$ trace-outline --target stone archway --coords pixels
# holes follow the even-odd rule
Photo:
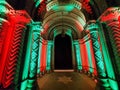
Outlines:
[[[72,56],[72,50],[71,43],[71,39],[68,35],[64,34],[66,35],[59,34],[59,35],[55,37],[55,46],[54,51],[55,55],[54,53],[54,60],[55,58],[54,63],[54,69],[60,70],[63,69],[61,70],[66,69],[73,69]]]

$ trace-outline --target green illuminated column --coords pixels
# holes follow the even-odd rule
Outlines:
[[[108,40],[105,40],[105,35],[104,37],[105,33],[103,30],[103,29],[100,23],[99,22],[99,26],[101,26],[98,30],[99,30],[100,38],[100,40],[102,48],[103,55],[106,68],[106,70],[108,78],[110,85],[110,87],[114,90],[118,90],[118,84],[116,80],[115,74],[112,63],[111,61],[112,61],[110,57],[110,56],[106,42]],[[113,41],[112,39],[111,41]],[[117,26],[118,28],[118,25]]]
[[[52,53],[51,55],[53,42],[52,41],[48,41],[47,50],[47,55],[46,66],[46,70],[49,71],[51,70],[51,59]]]
[[[21,90],[30,89],[28,90],[33,90],[33,87],[35,90],[35,84],[37,72],[38,62],[39,58],[38,60],[39,56],[39,46],[40,34],[41,26],[40,28],[41,23],[39,22],[33,22],[28,26],[30,27],[29,32],[28,40],[27,44],[27,48],[26,53],[24,66],[23,71],[22,80],[25,82],[22,82],[21,86]]]
[[[40,58],[41,52],[42,42],[42,38],[40,37],[39,47],[38,58],[37,70],[37,74],[39,77],[40,73]]]
[[[99,31],[101,34],[102,39],[107,41],[104,45],[103,43],[104,47],[103,47],[104,49],[104,55],[106,56],[104,56],[106,60],[105,59],[106,65],[106,67],[109,80],[110,85],[113,90],[118,90],[118,84],[120,88],[120,7],[111,7],[109,8],[99,17],[97,21],[101,23],[98,24],[102,25]],[[102,29],[103,27],[103,31]]]
[[[98,82],[98,87],[96,87],[101,89],[99,90],[105,89],[109,89],[109,84],[107,80],[105,69],[104,63],[103,59],[104,60],[101,50],[101,47],[100,42],[98,28],[100,27],[95,23],[97,22],[92,22],[94,23],[90,23],[87,28],[89,31],[90,29],[90,33],[93,46],[94,53],[96,62],[96,65],[98,73],[98,79],[99,77]]]
[[[30,85],[30,86],[27,87],[30,88],[34,87],[35,88],[33,85],[34,85],[37,71],[37,64],[38,60],[37,62],[38,58],[39,44],[39,31],[37,32],[33,32],[33,34],[32,41],[33,39],[32,44],[32,50],[31,55],[30,68],[30,72],[29,76],[30,80],[28,81]]]
[[[80,48],[79,41],[75,40],[77,41],[74,41],[75,49],[77,50],[75,50],[77,62],[77,68],[78,70],[82,70],[82,62],[81,58],[80,54],[81,56],[80,52]]]
[[[37,66],[39,54],[39,46],[40,32],[40,25],[39,24],[41,23],[33,23],[31,27],[32,33],[32,43],[31,47],[30,60],[29,74],[29,78],[27,86],[27,89],[31,89],[31,90],[35,89],[35,85],[37,70]]]

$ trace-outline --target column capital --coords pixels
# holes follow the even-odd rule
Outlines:
[[[42,23],[40,22],[31,22],[29,25],[32,31],[41,31],[39,32],[43,31]]]
[[[99,27],[99,26],[95,20],[93,20],[89,21],[86,25],[85,30],[87,30],[91,32],[96,32]]]
[[[31,22],[32,20],[28,13],[24,10],[10,10],[8,14],[7,15],[9,21],[11,22],[15,21],[14,22],[18,24],[25,25]]]

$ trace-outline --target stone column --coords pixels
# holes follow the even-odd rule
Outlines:
[[[96,62],[96,65],[98,73],[98,83],[96,89],[100,90],[105,89],[109,89],[110,87],[108,81],[107,80],[106,73],[105,69],[106,71],[105,67],[104,60],[102,53],[100,41],[98,29],[100,27],[95,23],[97,22],[92,22],[94,23],[90,23],[87,27],[87,31],[88,29],[90,32],[92,42],[94,53],[95,58]]]
[[[52,66],[51,65],[52,60],[51,62],[52,58],[52,51],[53,41],[48,41],[47,50],[47,54],[46,67],[46,71],[49,72],[50,72]]]
[[[112,63],[111,67],[108,67],[111,69],[107,70],[108,71],[110,70],[111,72],[112,73],[108,72],[108,74],[110,85],[112,89],[116,89],[117,90],[118,88],[118,83],[120,88],[120,81],[119,83],[120,79],[119,80],[120,72],[120,42],[119,44],[120,40],[120,36],[119,38],[120,34],[120,20],[119,22],[120,14],[120,7],[112,7],[110,8],[109,8],[102,14],[98,20],[99,23],[100,21],[100,24],[104,24],[106,28],[106,33],[104,29],[104,31],[103,31],[105,35],[105,37],[107,33],[107,39],[110,39],[108,40],[109,42],[110,47],[111,45],[110,53],[111,54],[109,54],[111,58],[110,57],[110,61],[111,59],[110,64]]]
[[[5,73],[5,66],[7,61],[6,57],[7,59],[8,48],[6,48],[10,45],[5,45],[9,43],[10,42],[7,42],[8,33],[10,30],[9,31],[10,27],[9,28],[10,24],[9,20],[6,19],[7,15],[9,11],[9,10],[13,10],[13,9],[5,0],[1,0],[0,3],[0,68],[1,66],[0,71],[0,86],[4,88],[6,88],[12,84],[11,81],[9,84],[5,85],[5,81],[6,82],[4,78],[7,76],[3,73]]]
[[[2,17],[4,22],[4,18],[8,20],[9,24],[9,25],[6,24],[4,28],[8,31],[3,34],[6,35],[1,38],[5,37],[4,42],[4,46],[2,52],[3,54],[1,58],[2,67],[0,71],[1,71],[2,79],[1,77],[2,88],[9,89],[14,89],[19,86],[18,85],[18,84],[20,80],[20,76],[19,78],[21,72],[20,72],[22,52],[23,48],[23,45],[25,33],[26,24],[29,23],[30,19],[26,12],[24,11],[17,11],[13,10],[13,9],[7,2],[3,1],[0,2],[1,6],[0,7],[2,10],[0,10],[1,17],[1,19]]]
[[[81,56],[80,52],[81,54],[80,49],[79,41],[75,40],[77,41],[74,41],[75,48],[75,52],[77,65],[77,70],[81,71],[82,69],[82,63]]]
[[[36,88],[37,87],[36,84],[37,68],[38,66],[37,67],[38,63],[39,51],[39,47],[40,33],[40,22],[34,22],[29,25],[30,29],[29,34],[29,41],[27,41],[32,43],[29,43],[29,47],[26,48],[29,49],[30,52],[25,52],[28,53],[29,53],[29,58],[27,58],[29,62],[27,63],[28,65],[27,67],[25,62],[24,67],[28,68],[29,73],[28,71],[28,77],[25,78],[27,78],[26,83],[26,87],[22,85],[25,85],[23,84],[22,83],[21,89],[24,89],[22,88],[32,90]],[[25,68],[24,69],[26,72]]]

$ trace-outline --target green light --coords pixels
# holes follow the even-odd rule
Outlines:
[[[71,4],[68,4],[64,6],[56,5],[52,8],[52,9],[56,11],[62,11],[60,10],[68,11],[68,12],[73,10],[74,8],[75,7]]]
[[[75,49],[76,53],[77,65],[78,70],[82,70],[82,61],[80,56],[81,54],[80,55],[80,50],[79,41],[74,41],[75,47],[76,51]]]
[[[89,69],[91,73],[93,73],[93,69],[92,60],[91,52],[90,45],[90,41],[88,41],[84,44],[86,44],[88,56],[89,65]]]
[[[35,6],[37,8],[43,0],[34,0]]]
[[[30,47],[31,49],[32,39],[32,31],[30,29],[28,37],[29,38],[27,44],[27,48],[26,52],[24,65],[22,77],[22,80],[25,80],[28,76],[29,66],[30,58],[30,54],[31,50]],[[24,86],[23,85],[23,87],[24,87]]]
[[[74,6],[70,4],[66,6],[65,5],[65,10],[68,11],[72,11],[74,8]]]
[[[99,39],[99,31],[98,33],[99,26],[95,23],[97,22],[92,22],[88,25],[87,30],[90,30],[90,34],[93,46],[94,53],[96,62],[97,69],[98,71],[99,81],[101,85],[104,89],[109,88],[110,88],[110,83],[109,85],[108,78],[106,77],[107,75],[106,74],[106,70],[105,72],[106,68],[105,67],[103,54],[101,50],[101,46],[102,47],[100,42]]]
[[[98,72],[98,74],[102,77],[106,77],[105,68],[103,60],[102,51],[101,53],[101,48],[99,40],[99,32],[97,31],[99,27],[96,23],[95,21],[93,22],[92,22],[88,25],[87,30],[90,30],[90,33],[93,46],[94,53],[97,66]]]
[[[30,79],[31,78],[35,77],[37,70],[36,72],[37,68],[37,66],[38,60],[37,62],[38,58],[39,54],[38,56],[39,48],[39,40],[40,34],[39,30],[37,31],[38,30],[34,31],[33,30],[32,37],[32,42],[31,49],[32,49],[31,56],[30,65],[29,69],[30,67],[29,71],[30,69],[29,74]]]
[[[42,0],[36,0],[38,1],[34,0],[36,9],[39,5],[41,1]]]
[[[117,81],[109,79],[108,78],[110,85],[110,86],[112,89],[113,90],[119,90]]]
[[[20,90],[26,90],[27,84],[28,81],[26,79],[25,81],[21,83],[21,85]]]
[[[51,62],[51,53],[52,49],[51,51],[52,46],[52,42],[50,41],[48,41],[47,51],[47,55],[46,66],[46,70],[48,71],[52,68],[50,66],[52,65],[50,64]]]
[[[40,60],[41,50],[42,44],[43,43],[39,42],[39,46],[38,59],[37,70],[37,74],[40,74]],[[41,38],[41,40],[42,40],[42,39]]]
[[[31,84],[29,83],[27,83],[31,80],[27,79],[29,78],[27,77],[32,78],[33,81],[35,81],[35,77],[37,73],[37,68],[38,60],[37,62],[39,55],[38,56],[39,50],[39,41],[41,26],[40,27],[41,23],[39,22],[31,22],[33,23],[29,24],[30,29],[29,30],[28,39],[27,44],[26,48],[27,46],[26,51],[25,60],[23,68],[22,77],[22,81],[23,81],[25,82],[21,84],[21,90],[25,90],[27,88],[28,84]],[[32,85],[35,86],[33,85],[35,84],[31,83]]]
[[[6,7],[7,3],[5,0],[1,0],[0,3],[0,16],[1,18],[5,18],[6,15],[8,11],[7,8],[9,7]],[[11,10],[12,10],[12,9],[11,8]]]
[[[95,55],[96,62],[99,75],[103,77],[106,77],[105,68],[102,55],[100,48],[100,45],[98,39],[98,32],[96,31],[92,31],[90,32],[91,34],[93,45],[93,47]]]
[[[103,55],[106,68],[107,73],[109,78],[113,78],[111,79],[117,80],[115,78],[115,74],[113,68],[110,57],[108,50],[108,49],[104,35],[104,33],[102,27],[98,27],[100,28],[97,30],[99,30],[100,40],[102,48]],[[114,90],[119,90],[117,89],[118,87],[117,81],[112,81],[114,80],[108,79],[110,84],[110,87]],[[99,25],[101,26],[100,23]],[[113,83],[114,82],[114,85]]]

